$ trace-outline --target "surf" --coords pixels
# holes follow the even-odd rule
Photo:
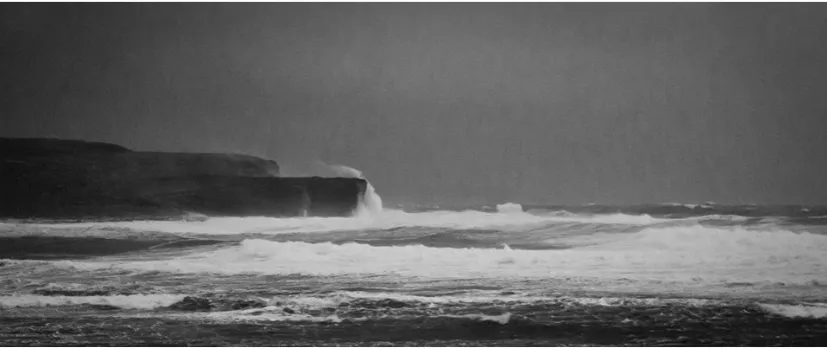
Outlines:
[[[381,213],[383,209],[383,205],[382,200],[371,183],[364,176],[362,172],[354,168],[343,165],[328,165],[338,175],[344,177],[364,179],[367,183],[365,193],[360,197],[358,207],[354,216],[360,217],[371,216]]]
[[[519,250],[499,248],[434,248],[421,245],[375,246],[356,243],[306,242],[276,242],[260,239],[245,239],[236,245],[198,253],[182,255],[173,260],[125,261],[112,260],[95,262],[74,261],[54,262],[61,267],[83,270],[112,269],[193,274],[233,274],[330,276],[349,275],[385,275],[406,278],[524,278],[541,279],[568,278],[591,279],[607,289],[620,278],[626,279],[628,284],[647,285],[654,281],[667,288],[683,288],[689,284],[699,287],[739,283],[747,285],[768,285],[780,283],[800,286],[827,284],[822,271],[827,259],[823,253],[827,248],[827,236],[786,232],[768,232],[693,226],[679,228],[652,228],[629,234],[608,233],[599,235],[567,237],[546,237],[552,240],[567,242],[573,247],[567,249],[545,250]]]

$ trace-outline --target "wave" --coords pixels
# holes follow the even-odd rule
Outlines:
[[[634,233],[612,233],[547,238],[555,244],[569,244],[573,248],[558,250],[515,250],[506,245],[498,249],[448,248],[434,248],[421,245],[389,246],[374,246],[352,243],[339,244],[329,243],[279,242],[257,239],[245,239],[237,245],[180,256],[173,260],[126,261],[122,260],[82,261],[63,261],[54,263],[77,269],[115,269],[177,273],[287,275],[293,274],[317,276],[382,274],[391,276],[431,278],[590,278],[607,281],[622,279],[700,286],[738,283],[761,284],[813,285],[826,283],[823,265],[827,265],[827,236],[786,232],[751,231],[738,228],[691,227],[648,228]]]
[[[751,218],[743,216],[718,214],[681,218],[659,218],[648,215],[610,214],[575,214],[565,211],[534,213],[522,211],[518,204],[507,203],[497,207],[504,212],[491,213],[470,210],[409,213],[398,210],[386,210],[374,216],[347,218],[315,218],[215,217],[202,221],[152,221],[46,224],[0,224],[0,258],[53,260],[98,256],[107,257],[98,261],[62,263],[93,270],[102,266],[141,271],[153,270],[179,273],[340,275],[345,274],[383,274],[447,278],[485,277],[498,278],[559,278],[578,277],[610,280],[660,281],[709,285],[726,283],[809,285],[824,282],[823,269],[827,262],[821,255],[827,247],[827,235],[820,234],[824,227],[786,224],[780,217]],[[42,236],[64,236],[68,239],[35,239]],[[139,254],[145,255],[140,259],[125,258],[124,254]],[[90,236],[96,239],[77,239]]]
[[[151,294],[147,295],[118,295],[96,296],[53,296],[31,295],[5,296],[0,296],[0,308],[33,307],[61,306],[70,305],[101,305],[110,306],[122,309],[154,309],[162,307],[167,307],[183,299],[186,295],[162,294]]]
[[[703,204],[670,203],[614,206],[593,204],[585,205],[522,205],[525,210],[534,212],[553,211],[565,211],[578,214],[603,214],[618,213],[632,215],[646,214],[651,216],[668,218],[691,217],[709,215],[733,215],[749,217],[758,217],[777,216],[789,218],[798,218],[827,215],[827,206],[779,205],[751,205],[747,204],[735,205],[728,205],[709,202]]]
[[[519,318],[525,320],[524,310],[542,310],[565,313],[576,310],[585,316],[597,308],[633,309],[638,308],[674,309],[703,308],[709,312],[722,312],[732,308],[741,309],[753,308],[765,313],[790,318],[827,318],[827,303],[805,303],[777,304],[761,302],[755,303],[746,301],[682,298],[646,298],[624,297],[603,298],[581,297],[480,296],[448,297],[421,296],[400,294],[353,292],[335,292],[308,296],[290,296],[241,300],[218,297],[207,297],[167,294],[132,295],[126,296],[50,296],[30,295],[0,296],[0,309],[19,308],[36,308],[70,306],[98,309],[102,306],[125,310],[152,310],[156,312],[140,314],[131,313],[119,315],[123,317],[141,317],[192,318],[234,322],[245,321],[316,322],[340,323],[344,321],[359,322],[375,319],[394,319],[398,320],[424,318],[435,320],[442,318],[466,319],[480,322],[509,323],[513,316],[512,311],[518,312]]]
[[[521,205],[519,204],[512,203],[508,202],[510,203],[500,204],[496,205],[497,212],[502,213],[516,213],[514,212],[520,213],[524,211]]]
[[[320,295],[295,297],[291,296],[275,297],[268,301],[268,305],[285,306],[298,309],[307,308],[321,308],[338,306],[344,303],[359,305],[365,304],[369,307],[387,307],[390,302],[396,302],[395,307],[431,307],[464,304],[517,303],[550,303],[568,306],[657,306],[670,305],[705,306],[726,305],[725,301],[710,299],[688,298],[650,298],[628,297],[580,297],[558,296],[543,296],[527,294],[502,295],[498,292],[476,292],[463,295],[450,295],[430,296],[392,293],[349,291],[340,291]]]
[[[83,270],[114,269],[127,271],[230,275],[305,275],[310,276],[379,275],[397,278],[582,279],[604,290],[638,287],[669,291],[684,289],[698,290],[720,286],[804,286],[808,288],[825,284],[827,238],[817,226],[791,225],[779,217],[754,218],[727,214],[716,214],[679,218],[663,218],[642,214],[575,214],[567,211],[525,212],[512,203],[498,207],[504,212],[459,211],[435,211],[412,213],[396,210],[385,210],[377,215],[351,218],[252,218],[215,217],[202,221],[145,221],[98,223],[32,224],[0,224],[0,258],[50,259],[56,267]],[[72,256],[58,255],[47,258],[32,252],[45,249],[42,242],[19,236],[64,235],[71,237],[92,236],[106,240],[54,241],[52,245],[56,249],[100,252],[97,259],[68,261]],[[17,255],[7,255],[3,249],[13,244]],[[11,260],[2,260],[0,265],[11,264]]]
[[[0,236],[43,235],[58,235],[76,237],[96,237],[138,239],[146,240],[152,238],[167,240],[184,237],[208,235],[243,238],[257,235],[309,234],[388,230],[425,228],[444,229],[443,233],[453,230],[494,230],[509,233],[526,233],[541,230],[556,233],[571,229],[570,234],[586,234],[591,229],[595,232],[626,232],[648,228],[690,226],[699,225],[721,227],[737,226],[769,231],[773,230],[820,233],[827,233],[827,221],[818,216],[798,217],[793,218],[780,216],[758,217],[721,213],[700,213],[701,215],[678,217],[665,217],[652,214],[632,214],[615,212],[603,213],[575,213],[570,208],[549,210],[528,209],[520,204],[506,203],[497,206],[497,213],[472,210],[454,211],[438,210],[414,213],[387,209],[371,214],[348,218],[329,218],[309,217],[287,218],[257,217],[212,217],[197,221],[139,221],[80,223],[22,224],[0,223]],[[592,210],[601,211],[593,206],[586,206]]]
[[[115,232],[135,232],[146,236],[150,233],[222,235],[254,233],[272,234],[291,233],[312,233],[336,231],[389,229],[403,227],[425,227],[455,229],[497,229],[513,231],[534,229],[547,224],[564,223],[647,225],[670,222],[680,222],[673,219],[654,218],[648,215],[609,214],[605,215],[567,215],[560,213],[530,214],[507,206],[504,213],[490,213],[470,210],[458,212],[450,211],[436,211],[420,213],[409,213],[397,210],[386,210],[377,215],[346,218],[320,218],[312,217],[284,218],[258,217],[214,217],[199,221],[144,221],[38,224],[18,224],[0,223],[0,230],[3,236],[26,233],[26,235],[48,235],[71,231],[77,236],[93,236],[100,233],[110,236]]]
[[[268,298],[248,297],[248,299],[236,299],[224,297],[204,297],[181,294],[150,294],[83,296],[47,296],[30,294],[26,295],[0,296],[0,308],[93,305],[111,306],[123,309],[160,309],[198,311],[237,311],[249,312],[259,310],[278,308],[289,314],[304,313],[314,310],[351,309],[378,309],[387,308],[401,310],[416,310],[421,309],[508,303],[514,305],[537,304],[557,304],[571,307],[590,306],[654,306],[677,305],[701,307],[729,305],[729,302],[711,299],[679,298],[592,297],[553,297],[518,295],[480,295],[476,294],[459,296],[427,296],[393,293],[382,293],[341,291],[331,293],[302,296],[280,296]],[[225,304],[244,304],[233,307]]]
[[[41,236],[80,237],[97,237],[111,239],[140,240],[142,246],[153,247],[172,241],[182,241],[177,245],[215,244],[225,240],[235,241],[252,238],[314,242],[356,242],[379,245],[416,244],[437,247],[451,247],[464,243],[471,247],[491,247],[507,244],[523,249],[554,249],[568,246],[563,242],[559,245],[543,245],[557,238],[609,233],[630,233],[650,229],[673,228],[692,228],[699,231],[698,226],[718,228],[740,228],[758,231],[776,231],[781,234],[793,232],[827,233],[827,226],[822,227],[799,223],[792,224],[779,217],[752,218],[735,215],[716,214],[682,218],[657,218],[649,215],[607,214],[578,215],[563,211],[533,213],[516,210],[519,205],[505,204],[500,207],[504,212],[491,213],[476,211],[437,211],[412,213],[396,210],[386,210],[377,215],[348,218],[319,218],[215,217],[200,221],[148,221],[42,224],[0,224],[0,237]]]
[[[827,304],[800,304],[796,305],[780,304],[769,304],[761,303],[758,307],[769,313],[790,318],[827,318]]]

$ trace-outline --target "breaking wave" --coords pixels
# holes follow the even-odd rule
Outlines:
[[[753,308],[767,314],[790,318],[827,318],[827,303],[780,304],[725,301],[710,299],[633,298],[615,297],[611,298],[573,297],[483,296],[452,297],[448,296],[423,296],[380,293],[350,292],[335,292],[308,296],[290,296],[240,299],[166,294],[95,296],[50,296],[30,295],[0,296],[0,309],[58,307],[68,306],[98,310],[135,310],[154,311],[151,313],[122,315],[128,317],[160,317],[190,319],[205,319],[230,322],[260,321],[313,322],[339,323],[344,321],[361,322],[376,319],[408,319],[427,318],[432,320],[440,318],[457,319],[508,324],[513,316],[509,309],[514,310],[532,309],[563,313],[569,313],[573,310],[588,313],[601,308],[619,309],[654,308],[663,311],[669,308],[672,312],[682,309],[703,308],[709,312],[720,313],[729,310],[748,310]],[[519,319],[526,320],[525,315],[520,311]]]
[[[6,296],[0,296],[0,308],[31,307],[62,306],[69,305],[101,305],[110,306],[123,309],[152,309],[169,306],[181,300],[185,295],[152,294],[148,295],[120,295],[98,296],[52,296],[30,295]]]
[[[793,305],[783,304],[759,304],[760,307],[767,312],[789,318],[827,318],[827,304],[802,304]]]
[[[701,213],[694,216],[668,217],[654,213],[585,213],[557,208],[539,210],[518,204],[508,203],[496,206],[496,212],[473,210],[433,210],[416,212],[388,209],[369,215],[346,218],[320,218],[214,217],[201,221],[148,221],[42,224],[0,223],[0,257],[26,256],[27,249],[39,249],[26,258],[47,260],[0,260],[0,277],[24,275],[45,280],[66,273],[88,276],[198,276],[211,280],[282,276],[303,276],[362,284],[367,280],[406,284],[472,280],[502,287],[520,282],[520,292],[555,289],[676,294],[707,295],[711,293],[818,297],[827,285],[827,238],[825,225],[793,221],[784,216],[753,217],[729,212]],[[50,303],[79,298],[115,297],[110,289],[77,292],[68,287],[31,289],[23,281],[9,280],[4,288],[40,293]],[[154,290],[123,286],[113,289],[119,293],[178,295],[182,290]],[[70,246],[77,250],[79,259],[65,255]],[[164,283],[166,277],[158,277],[158,283]],[[588,210],[601,211],[596,205]]]
[[[496,248],[438,248],[415,244],[391,246],[373,246],[368,244],[319,242],[313,243],[288,241],[278,242],[261,239],[246,239],[235,245],[208,251],[182,255],[173,260],[166,259],[137,261],[55,262],[76,269],[116,269],[178,273],[217,274],[261,274],[346,275],[383,274],[410,277],[445,278],[553,278],[568,277],[606,279],[624,278],[633,280],[696,284],[743,283],[779,283],[799,285],[826,283],[823,265],[827,265],[827,236],[804,233],[753,231],[740,228],[711,228],[696,225],[685,227],[649,228],[630,233],[606,233],[583,235],[568,235],[539,230],[531,239],[541,244],[563,246],[568,249],[516,250],[506,244]],[[497,233],[502,240],[508,240],[510,233]]]
[[[376,193],[375,189],[369,181],[364,177],[362,172],[354,168],[343,165],[330,165],[330,168],[340,176],[345,177],[363,179],[367,181],[367,186],[364,194],[360,200],[356,215],[357,216],[366,216],[375,215],[382,212],[383,208],[382,198]]]
[[[499,213],[519,213],[523,212],[523,208],[520,204],[510,203],[506,203],[504,204],[499,204],[495,207]]]

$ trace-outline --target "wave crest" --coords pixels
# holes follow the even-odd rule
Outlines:
[[[680,228],[652,228],[633,233],[617,234],[610,233],[581,236],[549,238],[556,241],[575,243],[573,248],[562,250],[526,250],[504,249],[434,248],[418,245],[380,247],[353,243],[340,244],[326,243],[276,242],[250,238],[235,246],[183,256],[175,260],[88,262],[61,262],[64,266],[81,269],[113,268],[130,270],[184,273],[311,275],[383,275],[405,277],[448,278],[581,278],[610,281],[622,278],[639,282],[690,284],[696,287],[738,283],[754,285],[777,283],[800,285],[825,284],[823,267],[827,262],[824,252],[827,248],[827,237],[818,235],[693,226]]]

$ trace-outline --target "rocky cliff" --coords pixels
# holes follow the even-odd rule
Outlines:
[[[107,219],[174,218],[192,212],[216,216],[348,216],[352,214],[365,190],[366,182],[360,179],[340,178],[280,178],[277,162],[245,155],[188,153],[138,152],[113,144],[69,140],[0,138],[0,217],[15,218],[68,219]]]

